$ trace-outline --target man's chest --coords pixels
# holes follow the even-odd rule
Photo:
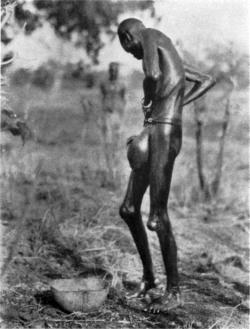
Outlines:
[[[122,87],[120,83],[111,83],[107,84],[105,88],[105,92],[106,96],[115,96],[120,94],[122,89]]]

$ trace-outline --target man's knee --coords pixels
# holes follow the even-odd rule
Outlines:
[[[123,204],[120,206],[119,213],[121,217],[127,224],[131,221],[135,219],[136,213],[134,206],[129,206],[125,204]]]
[[[148,229],[152,231],[159,231],[163,230],[167,233],[171,231],[171,226],[169,218],[167,213],[165,212],[161,213],[163,214],[154,214],[150,215],[148,220],[147,225]]]
[[[159,216],[155,215],[150,215],[147,223],[147,228],[152,231],[158,231],[160,229],[161,225],[160,219]]]

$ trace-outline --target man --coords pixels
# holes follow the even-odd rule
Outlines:
[[[119,64],[116,62],[111,62],[109,65],[109,78],[101,83],[100,88],[101,93],[102,97],[102,129],[104,140],[104,148],[107,165],[111,180],[113,181],[116,177],[115,172],[118,165],[117,160],[117,150],[118,150],[121,132],[121,123],[124,112],[126,102],[125,98],[126,90],[124,84],[119,81]]]
[[[145,77],[143,83],[144,97],[142,105],[145,117],[144,128],[140,135],[128,138],[128,158],[132,170],[125,198],[120,208],[120,215],[128,225],[139,253],[143,266],[143,277],[141,287],[138,296],[147,296],[156,287],[151,257],[147,238],[140,211],[143,196],[148,186],[150,186],[150,212],[147,227],[158,235],[167,277],[166,291],[163,296],[151,302],[148,310],[154,312],[167,311],[181,304],[180,297],[177,264],[177,249],[168,214],[167,205],[174,163],[175,159],[181,149],[182,131],[182,110],[183,106],[195,100],[209,90],[215,83],[211,77],[199,73],[184,65],[170,39],[158,30],[146,28],[140,20],[131,18],[123,21],[118,28],[120,42],[125,51],[132,54],[135,58],[142,61]],[[185,94],[185,80],[194,83]]]

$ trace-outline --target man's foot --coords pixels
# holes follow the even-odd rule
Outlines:
[[[147,294],[148,291],[156,287],[159,281],[155,280],[153,282],[149,282],[149,281],[143,279],[141,282],[140,286],[139,291],[134,294],[127,297],[127,299],[138,298],[144,298]]]
[[[140,290],[134,294],[129,296],[127,296],[127,305],[132,308],[136,310],[143,311],[148,308],[148,307],[152,301],[162,296],[162,291],[157,288],[156,287],[157,284],[155,279],[154,283],[150,284],[146,281],[142,281],[140,286]]]
[[[180,294],[178,291],[174,290],[170,291],[166,291],[164,295],[159,298],[152,301],[148,308],[147,308],[143,310],[148,311],[152,313],[168,312],[178,307],[183,305]]]

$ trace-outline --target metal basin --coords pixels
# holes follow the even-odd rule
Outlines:
[[[91,275],[83,278],[61,279],[55,280],[51,282],[51,290],[55,300],[63,309],[69,312],[89,312],[96,311],[102,306],[106,299],[109,291],[110,282],[101,277]]]

